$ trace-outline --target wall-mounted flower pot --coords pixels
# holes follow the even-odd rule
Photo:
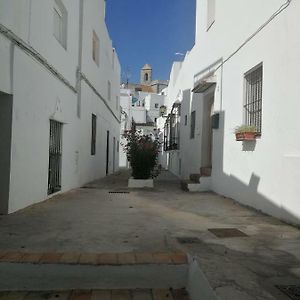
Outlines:
[[[236,133],[236,141],[252,141],[256,140],[257,134],[256,132],[239,132],[241,133]]]

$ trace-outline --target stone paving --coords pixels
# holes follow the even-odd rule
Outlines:
[[[37,259],[34,253],[50,253],[49,260],[57,260],[57,253],[63,253],[64,259],[72,261],[72,253],[89,254],[107,253],[114,259],[120,254],[127,254],[122,258],[127,261],[133,260],[132,255],[133,252],[137,263],[139,253],[149,253],[152,258],[154,253],[184,252],[195,257],[212,288],[220,299],[240,300],[269,299],[290,299],[277,289],[275,285],[300,285],[300,230],[279,220],[243,206],[232,200],[213,193],[187,193],[181,190],[179,181],[167,172],[163,172],[155,183],[154,190],[127,190],[128,171],[119,173],[89,184],[82,188],[71,191],[8,216],[0,216],[0,253],[15,252],[30,253],[22,259],[29,260]],[[213,234],[211,229],[228,228],[241,230],[246,236],[220,238]],[[179,243],[178,238],[190,238],[191,243]],[[119,191],[127,193],[109,193]]]

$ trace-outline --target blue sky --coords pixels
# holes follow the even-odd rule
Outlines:
[[[175,56],[176,51],[184,53],[192,48],[194,44],[195,28],[195,0],[107,0],[106,23],[115,48],[116,48],[121,63],[123,74],[128,68],[131,75],[130,82],[139,82],[140,69],[145,63],[149,63],[153,69],[153,79],[168,79],[173,60],[181,59],[180,56]]]

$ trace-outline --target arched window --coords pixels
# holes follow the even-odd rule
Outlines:
[[[148,81],[149,77],[148,73],[145,73],[144,77],[144,81]]]

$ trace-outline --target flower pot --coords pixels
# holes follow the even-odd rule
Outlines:
[[[257,134],[256,132],[238,132],[240,133],[236,133],[236,141],[252,141],[256,140]]]

